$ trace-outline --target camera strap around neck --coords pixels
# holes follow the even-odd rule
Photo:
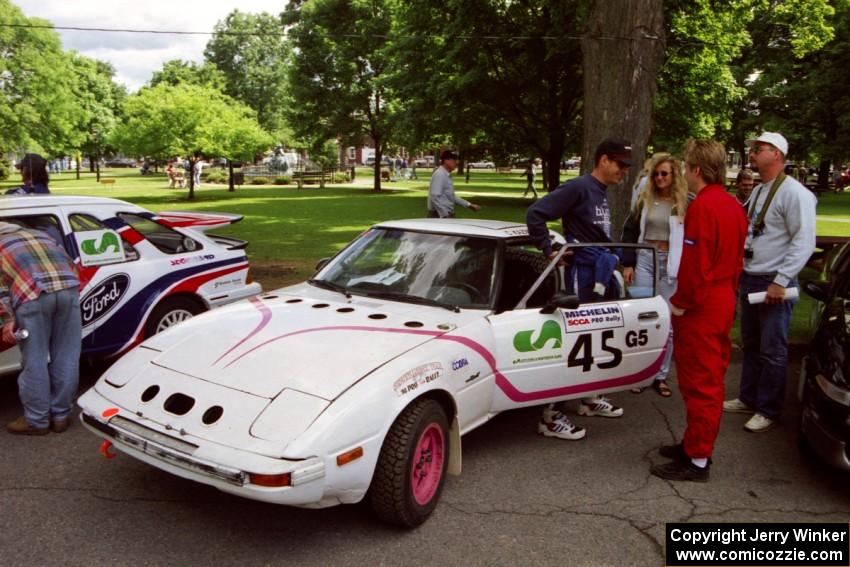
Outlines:
[[[771,203],[780,187],[785,180],[786,174],[782,170],[774,180],[765,202],[753,224],[754,232],[759,232],[763,231],[765,223],[764,222],[765,216]],[[759,189],[758,193],[755,195],[755,199],[751,200],[750,209],[748,212],[748,217],[752,220],[752,215],[757,205],[759,195],[763,188],[763,184]]]

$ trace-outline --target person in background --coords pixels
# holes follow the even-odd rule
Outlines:
[[[61,433],[70,426],[73,400],[78,384],[82,334],[79,301],[79,280],[73,263],[63,248],[46,233],[35,229],[25,229],[17,224],[0,221],[0,341],[9,344],[19,344],[21,353],[21,371],[18,378],[19,394],[25,414],[7,425],[7,432],[22,435],[43,435],[51,431]],[[29,336],[21,336],[24,330]]]
[[[50,192],[48,187],[49,179],[46,160],[40,155],[32,153],[27,153],[16,166],[21,172],[23,186],[8,190],[5,194],[49,194]]]
[[[454,206],[459,205],[470,209],[476,212],[480,210],[480,206],[469,202],[455,195],[454,188],[450,173],[456,169],[458,157],[456,153],[450,150],[444,150],[440,157],[441,164],[432,174],[427,201],[427,218],[455,218]]]
[[[748,168],[742,168],[737,175],[736,180],[736,193],[735,197],[744,209],[746,211],[749,205],[750,198],[754,185],[754,175],[752,170]]]
[[[534,167],[533,163],[529,162],[524,171],[521,175],[526,177],[527,182],[527,186],[525,191],[522,197],[526,197],[530,190],[533,194],[533,198],[534,200],[538,199],[538,194],[535,187],[535,174]]]
[[[688,204],[688,187],[683,175],[680,162],[669,153],[658,153],[650,159],[648,180],[633,206],[623,228],[622,242],[652,244],[656,249],[658,271],[658,292],[669,303],[670,297],[675,293],[684,237],[684,220]],[[640,250],[636,255],[634,249],[624,249],[622,256],[624,281],[628,284],[651,290],[655,283],[655,260],[650,250]],[[667,382],[673,350],[672,328],[667,344],[664,360],[652,386],[661,397],[670,397],[672,393]],[[632,393],[640,393],[643,388],[634,388]]]
[[[798,287],[797,277],[815,249],[816,197],[797,180],[784,173],[788,143],[780,133],[764,132],[757,139],[747,140],[750,162],[762,181],[751,198],[748,211],[749,225],[745,249],[744,271],[740,286],[741,332],[744,353],[739,397],[723,403],[723,409],[728,412],[753,414],[743,427],[750,432],[764,432],[774,427],[784,406],[788,366],[788,336],[792,311],[796,300],[785,298],[786,289]],[[748,293],[766,292],[764,303],[751,304],[748,300]]]
[[[621,183],[625,173],[632,164],[632,147],[627,141],[616,139],[605,139],[597,147],[595,153],[595,164],[592,172],[567,181],[529,207],[526,214],[526,221],[530,238],[549,260],[553,260],[559,252],[553,248],[547,223],[560,218],[564,237],[570,242],[611,242],[610,233],[611,220],[607,197],[608,186]],[[573,272],[579,298],[583,302],[598,297],[598,285],[605,285],[597,275],[598,262],[604,263],[608,255],[599,246],[578,249],[587,255],[587,262],[581,267],[580,253],[575,255]],[[563,411],[563,405],[550,404],[544,409],[538,425],[538,433],[545,436],[569,440],[579,440],[585,436],[586,430],[573,424]],[[603,396],[581,399],[578,410],[579,415],[611,417],[621,417],[624,411]]]
[[[685,404],[687,424],[681,444],[661,446],[658,452],[672,462],[651,466],[650,473],[666,480],[708,482],[714,444],[719,431],[723,405],[724,380],[731,353],[730,333],[734,320],[737,289],[742,267],[747,225],[746,217],[737,201],[727,193],[724,185],[726,153],[723,145],[713,140],[689,140],[684,147],[685,176],[689,189],[696,197],[689,207],[685,219],[683,247],[677,290],[670,299],[678,384]]]

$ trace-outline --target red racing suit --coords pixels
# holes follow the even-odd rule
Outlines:
[[[674,350],[679,387],[686,405],[687,426],[683,439],[684,452],[691,458],[707,458],[711,456],[719,428],[724,396],[724,380],[731,353],[730,334],[734,319],[738,284],[743,265],[743,257],[747,226],[746,216],[734,197],[730,196],[720,184],[704,186],[687,210],[684,226],[684,242],[676,292],[670,299],[671,304],[687,311],[681,316],[673,316]]]

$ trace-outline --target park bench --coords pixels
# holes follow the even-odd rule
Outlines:
[[[512,169],[510,166],[506,166],[508,167],[496,167],[495,169],[497,173],[511,173]]]
[[[113,178],[100,178],[100,183],[104,185],[114,185],[117,179]]]

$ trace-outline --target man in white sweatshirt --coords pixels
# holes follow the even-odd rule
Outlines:
[[[739,398],[724,402],[724,411],[754,414],[744,426],[749,432],[762,432],[771,429],[780,416],[784,401],[787,376],[788,337],[792,308],[797,301],[785,298],[786,289],[798,287],[797,276],[815,249],[815,215],[816,197],[795,179],[783,173],[788,147],[786,139],[780,133],[764,132],[760,137],[747,141],[751,166],[760,173],[762,184],[753,190],[748,209],[749,228],[745,245],[744,266],[739,292],[741,313],[741,328],[744,356]],[[764,304],[749,304],[746,295],[755,292],[767,292]]]

